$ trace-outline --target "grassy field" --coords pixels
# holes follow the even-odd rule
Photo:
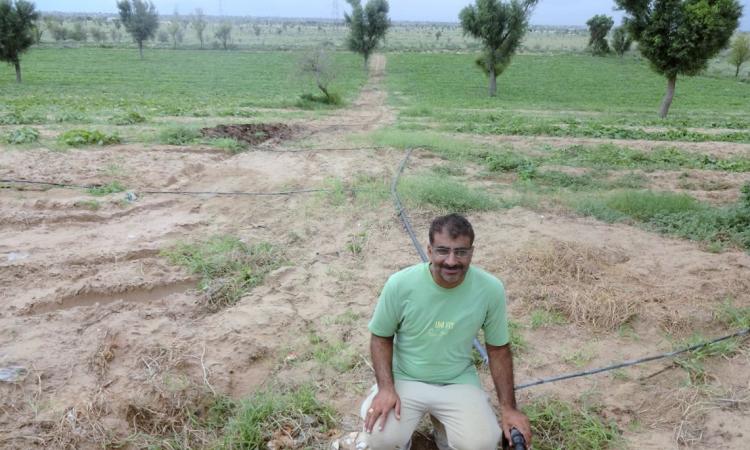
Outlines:
[[[412,54],[403,53],[390,55],[388,82],[394,104],[403,109],[401,127],[423,127],[425,119],[436,122],[440,129],[475,133],[632,138],[667,140],[676,139],[698,141],[705,140],[750,141],[750,114],[746,106],[750,103],[750,91],[746,84],[729,78],[694,77],[678,79],[676,94],[669,119],[664,121],[658,119],[656,112],[665,90],[665,79],[650,70],[645,62],[637,58],[599,58],[583,55],[518,55],[506,72],[498,80],[498,95],[494,98],[487,97],[487,80],[475,67],[473,54]],[[686,129],[690,127],[729,129],[708,133]],[[648,127],[667,127],[654,130]]]
[[[147,116],[173,115],[192,116],[219,115],[242,115],[241,108],[282,108],[294,106],[302,93],[318,93],[312,81],[302,77],[297,70],[300,52],[242,52],[147,50],[143,62],[135,49],[78,48],[64,49],[32,49],[22,60],[24,83],[18,86],[14,81],[11,66],[0,66],[0,88],[3,100],[0,110],[0,123],[3,115],[14,114],[21,117],[14,122],[24,123],[65,122],[85,121],[125,111],[136,111]],[[335,53],[337,78],[331,86],[347,101],[354,98],[365,79],[360,58],[350,53]]]

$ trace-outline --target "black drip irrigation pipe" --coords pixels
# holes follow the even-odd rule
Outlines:
[[[750,335],[750,327],[725,336],[674,351],[621,362],[603,367],[565,374],[524,383],[515,386],[515,390],[520,390],[549,383],[592,375],[662,359],[673,357],[680,354],[697,350],[719,342],[738,337]],[[396,189],[399,179],[403,172],[413,150],[409,149],[401,163],[391,186],[391,191],[398,214],[415,247],[423,261],[427,261],[427,257],[417,239],[406,212],[401,203]],[[486,351],[475,337],[474,344],[487,364],[488,359]]]
[[[399,216],[403,225],[410,237],[415,248],[419,254],[422,261],[427,263],[428,257],[418,240],[405,210],[402,205],[397,189],[398,182],[403,171],[413,150],[409,149],[401,163],[397,172],[393,179],[391,186],[391,193]],[[474,338],[473,344],[481,356],[485,365],[489,362],[488,354],[477,338]]]
[[[334,192],[333,190],[327,189],[302,189],[295,190],[272,192],[228,192],[206,191],[160,191],[136,190],[135,192],[140,194],[161,195],[202,195],[225,196],[280,196],[298,194],[326,192]],[[0,179],[0,183],[23,184],[27,184],[49,186],[66,188],[89,189],[101,187],[101,185],[83,185],[45,182],[25,180],[5,179]],[[345,190],[348,192],[363,192],[360,190]]]

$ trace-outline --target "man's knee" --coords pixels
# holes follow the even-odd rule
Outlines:
[[[410,438],[410,436],[404,436],[403,433],[391,432],[383,431],[385,432],[380,432],[373,430],[373,433],[366,436],[367,450],[403,450]]]
[[[501,433],[498,429],[497,433],[494,430],[485,434],[472,436],[464,436],[461,442],[450,442],[450,448],[457,450],[495,450],[500,442]]]

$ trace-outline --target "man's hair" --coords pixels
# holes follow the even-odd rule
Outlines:
[[[434,234],[446,231],[453,240],[461,236],[467,236],[470,240],[470,245],[473,245],[475,235],[471,223],[463,216],[455,213],[435,218],[432,222],[429,231],[429,239],[431,246],[434,242]]]

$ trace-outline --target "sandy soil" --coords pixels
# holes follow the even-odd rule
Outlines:
[[[0,367],[23,366],[29,373],[14,383],[0,383],[0,448],[95,448],[107,435],[126,436],[132,432],[129,410],[147,400],[153,370],[174,368],[238,399],[269,383],[313,383],[342,416],[341,433],[358,429],[358,403],[373,380],[367,365],[367,321],[386,276],[419,260],[389,203],[376,208],[351,203],[335,204],[320,195],[248,197],[145,195],[130,203],[120,193],[101,198],[98,210],[89,207],[90,196],[78,189],[0,189]],[[477,232],[475,263],[497,274],[507,283],[513,320],[521,324],[526,346],[516,353],[517,382],[671,350],[670,336],[682,340],[696,331],[710,337],[727,332],[713,320],[714,311],[729,297],[739,306],[750,307],[750,256],[743,252],[707,253],[696,244],[655,235],[624,225],[610,225],[583,218],[518,209],[470,215]],[[404,154],[386,149],[339,152],[323,151],[291,152],[299,147],[293,139],[234,156],[209,149],[130,145],[52,153],[46,149],[0,152],[0,177],[77,184],[106,183],[113,175],[135,190],[232,191],[265,192],[322,186],[331,178],[350,180],[363,174],[390,181]],[[710,389],[686,386],[684,371],[667,360],[620,371],[519,391],[521,403],[549,394],[574,402],[593,402],[622,429],[629,448],[668,449],[687,443],[696,448],[745,449],[750,422],[750,359],[745,348],[730,358],[710,360],[706,365]],[[209,315],[200,306],[195,277],[167,262],[160,252],[176,243],[224,233],[237,235],[247,243],[267,241],[284,248],[287,263],[231,308]],[[372,57],[371,78],[352,107],[306,125],[297,137],[313,148],[349,148],[351,136],[393,123],[396,114],[386,106],[382,81],[386,68],[384,56]],[[346,342],[362,355],[361,363],[344,375],[312,361],[294,361],[308,349],[310,333]],[[531,312],[549,303],[569,309],[567,323],[534,329],[527,326]],[[425,237],[433,211],[411,211],[418,236]],[[692,149],[727,147],[723,154],[747,150],[747,146],[704,143],[683,146]],[[409,165],[412,169],[435,163],[434,156],[418,151]],[[361,254],[347,251],[347,243],[356,235],[367,235]],[[558,139],[529,138],[523,142],[562,141]],[[335,319],[348,312],[348,320]]]

